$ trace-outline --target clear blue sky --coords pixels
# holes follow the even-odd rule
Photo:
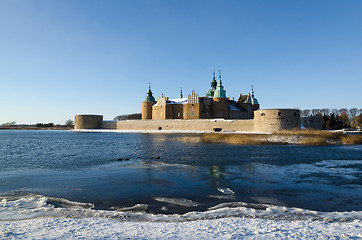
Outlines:
[[[97,1],[87,0],[42,1],[38,0],[0,0],[0,123],[14,121],[21,123],[53,122],[62,124],[68,119],[73,119],[75,114],[89,113],[102,114],[109,119],[121,114],[141,112],[141,103],[146,95],[149,81],[156,98],[162,93],[171,98],[178,97],[181,86],[185,96],[193,90],[203,96],[210,85],[212,69],[221,70],[223,82],[228,97],[238,97],[239,93],[247,94],[252,85],[262,108],[350,108],[354,107],[361,108],[362,96],[362,0],[341,1],[325,0],[247,0],[224,1],[202,0],[183,1],[175,0],[130,0],[126,1],[114,0]]]

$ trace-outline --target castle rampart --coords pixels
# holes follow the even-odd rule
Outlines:
[[[219,129],[232,132],[239,131],[248,132],[269,133],[284,130],[288,130],[296,128],[300,128],[301,124],[300,115],[300,110],[294,109],[264,109],[253,112],[256,114],[254,119],[233,120],[215,119],[194,119],[188,120],[180,119],[150,120],[146,121],[140,120],[110,121],[103,121],[103,117],[99,115],[76,115],[75,124],[75,129],[94,129],[126,130],[152,131],[161,130],[180,131],[212,131],[215,129]]]
[[[75,129],[102,129],[125,130],[136,130],[153,131],[157,130],[186,131],[212,131],[216,128],[222,129],[222,131],[228,131],[233,132],[237,131],[267,133],[293,129],[301,127],[300,110],[294,109],[262,109],[254,112],[256,118],[252,119],[235,120],[213,119],[205,119],[179,120],[175,119],[155,120],[150,120],[146,121],[138,120],[112,121],[103,121],[103,116],[99,115],[75,115]]]
[[[150,120],[146,121],[138,120],[114,121],[106,121],[102,122],[102,129],[132,130],[162,130],[201,131],[213,131],[214,128],[220,128],[224,131],[238,131],[253,132],[254,128],[254,120],[231,120],[215,119],[209,120],[205,119],[189,120],[178,120],[170,119],[168,120]]]

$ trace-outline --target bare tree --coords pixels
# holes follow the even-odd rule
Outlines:
[[[330,109],[328,108],[324,108],[320,110],[323,115],[329,115],[330,113]]]
[[[315,116],[320,112],[320,109],[312,109],[312,115]]]
[[[70,119],[66,121],[65,124],[66,127],[73,127],[74,126],[74,122]]]
[[[132,114],[126,114],[117,116],[112,120],[137,120],[142,119],[142,114],[140,113],[136,113]]]
[[[334,108],[333,108],[331,111],[331,113],[332,113],[336,115],[340,112],[336,109]]]
[[[310,114],[310,109],[306,109],[300,112],[303,113],[301,115],[305,117],[309,116]]]
[[[339,115],[341,115],[344,111],[346,114],[348,110],[346,108],[342,108],[338,110]]]
[[[12,122],[7,122],[3,124],[2,123],[2,127],[9,127],[17,125],[16,124],[16,122],[14,121]]]
[[[350,110],[349,108],[350,117],[353,118],[357,116],[357,113],[358,109],[356,108],[351,108]]]

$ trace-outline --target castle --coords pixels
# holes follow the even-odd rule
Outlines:
[[[237,100],[228,98],[222,82],[220,72],[218,82],[216,82],[214,71],[210,88],[206,91],[206,95],[201,97],[194,91],[185,98],[183,96],[181,90],[179,98],[171,99],[161,94],[156,102],[150,87],[146,96],[142,104],[142,120],[104,121],[102,115],[93,115],[85,114],[75,115],[75,130],[88,129],[103,129],[127,131],[161,131],[165,130],[178,132],[187,131],[207,131],[254,132],[265,133],[296,128],[300,128],[301,124],[300,110],[296,109],[260,109],[259,101],[255,98],[253,88],[249,94],[245,95],[240,94]]]
[[[146,120],[151,119],[155,120],[176,119],[213,119],[217,118],[230,119],[253,119],[253,112],[259,109],[259,104],[256,98],[255,99],[253,90],[247,95],[240,95],[237,101],[227,98],[221,78],[221,74],[219,71],[219,79],[217,83],[215,77],[215,73],[214,71],[210,89],[208,89],[205,96],[201,97],[193,91],[187,98],[183,98],[182,91],[181,89],[180,98],[174,99],[170,99],[162,94],[161,95],[156,102],[154,97],[150,88],[145,99],[142,103],[142,120]]]

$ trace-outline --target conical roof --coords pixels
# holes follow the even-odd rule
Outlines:
[[[144,102],[156,102],[154,97],[153,96],[152,92],[150,87],[149,86],[149,90],[146,97],[145,98]]]
[[[221,73],[219,73],[219,79],[218,84],[214,93],[214,96],[212,97],[217,98],[227,98],[226,95],[226,91],[225,91],[223,86],[222,84],[221,77]]]

